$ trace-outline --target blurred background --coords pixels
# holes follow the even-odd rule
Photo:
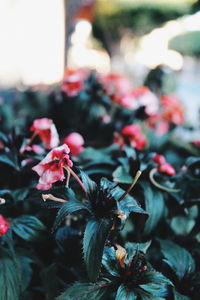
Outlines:
[[[101,73],[115,72],[124,74],[132,80],[134,86],[155,83],[162,85],[167,94],[176,92],[185,105],[186,117],[188,124],[197,124],[199,120],[200,101],[199,97],[200,91],[200,1],[193,0],[50,0],[0,0],[0,98],[1,105],[13,97],[17,90],[23,91],[30,87],[53,86],[62,81],[65,68],[87,68],[94,69]]]

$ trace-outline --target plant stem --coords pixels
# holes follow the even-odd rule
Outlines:
[[[86,195],[87,193],[87,191],[81,180],[79,178],[71,168],[67,166],[64,166],[65,170],[71,174],[79,184],[85,193]]]
[[[135,178],[134,178],[132,183],[126,192],[122,195],[118,201],[120,201],[124,199],[127,194],[131,191],[137,182],[142,173],[140,170],[138,170],[135,176]]]
[[[70,174],[69,170],[65,170],[67,171],[67,177],[65,186],[68,188],[69,186]]]
[[[35,131],[33,134],[27,142],[23,148],[23,151],[20,152],[21,155],[23,155],[26,149],[26,147],[30,146],[30,145],[34,139],[37,135],[37,134]]]
[[[154,168],[150,171],[149,176],[150,180],[154,186],[156,186],[158,188],[168,192],[180,192],[180,189],[175,189],[166,187],[160,184],[155,180],[154,176],[155,174],[158,170],[157,168]]]

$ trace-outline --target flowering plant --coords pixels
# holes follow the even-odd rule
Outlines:
[[[116,300],[127,299],[131,300],[198,299],[200,287],[199,282],[200,270],[199,265],[200,255],[199,216],[200,150],[198,140],[193,138],[188,142],[176,134],[178,127],[184,129],[183,107],[175,96],[155,94],[147,87],[132,87],[130,80],[119,74],[113,74],[103,77],[93,73],[71,70],[66,72],[64,80],[60,87],[46,91],[31,90],[18,95],[18,108],[13,113],[17,122],[11,131],[9,123],[12,107],[8,106],[2,108],[0,140],[0,170],[2,175],[0,179],[0,292],[0,300],[42,299],[57,300],[77,299]],[[19,104],[27,109],[27,115],[21,113]],[[32,98],[37,106],[37,111],[32,104]]]

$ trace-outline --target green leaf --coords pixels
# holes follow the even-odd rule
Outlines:
[[[17,155],[13,153],[13,154],[11,153],[7,153],[9,154],[1,154],[0,157],[0,162],[6,164],[15,169],[19,171],[19,166],[17,160]]]
[[[58,300],[80,300],[78,299],[85,300],[103,300],[107,299],[106,296],[108,289],[109,285],[111,285],[111,283],[109,282],[103,281],[95,284],[87,283],[83,283],[77,282],[75,283],[71,286],[60,296],[55,299]]]
[[[127,259],[130,260],[131,258],[131,261],[133,257],[137,251],[141,251],[145,254],[148,249],[151,243],[151,241],[149,241],[145,243],[139,243],[129,242],[125,243],[125,248],[127,252],[128,256],[127,254]]]
[[[164,203],[163,194],[159,191],[152,189],[149,184],[144,184],[143,187],[145,199],[145,209],[149,215],[149,217],[146,222],[145,225],[144,230],[144,234],[147,235],[151,233],[155,228],[163,216],[164,212]]]
[[[21,287],[21,275],[19,263],[16,258],[11,255],[8,251],[1,249],[0,252],[0,300],[18,300],[20,299]]]
[[[12,223],[12,229],[18,236],[27,241],[36,241],[41,235],[42,232],[43,234],[46,230],[46,228],[40,220],[34,216],[26,215],[22,215],[21,217],[17,218],[14,219]]]
[[[116,182],[128,184],[131,184],[133,180],[133,179],[129,174],[125,168],[124,166],[120,166],[118,167],[117,167],[115,171],[114,171],[112,175],[113,175],[113,180]]]
[[[174,296],[174,300],[190,300],[190,298],[179,293],[174,289],[173,292]]]
[[[153,300],[154,300],[154,297],[164,297],[168,295],[168,288],[171,284],[172,287],[172,282],[161,273],[160,273],[153,270],[151,271],[147,271],[145,274],[144,280],[148,283],[142,284],[141,283],[139,287],[143,290],[143,292],[151,297],[149,298]]]
[[[88,222],[85,230],[83,243],[84,259],[86,266],[88,274],[90,280],[94,282],[97,280],[98,276],[100,270],[102,257],[105,244],[107,238],[112,226],[112,222],[110,220],[104,219],[92,219],[88,221]]]
[[[26,188],[22,188],[18,189],[12,191],[12,195],[13,199],[17,202],[18,201],[23,201],[27,196],[29,192],[29,190],[26,186]]]
[[[117,261],[114,249],[109,247],[106,247],[104,250],[102,261],[102,264],[104,267],[109,273],[110,274],[115,277],[120,277],[120,275],[119,262]]]
[[[184,216],[177,216],[172,219],[170,226],[175,233],[175,234],[180,235],[184,235],[182,236],[188,235],[191,231],[195,224],[195,220]]]
[[[165,258],[165,262],[170,266],[180,280],[185,276],[186,276],[190,273],[195,271],[195,263],[191,255],[187,250],[172,242],[168,240],[159,240],[161,246],[161,250]]]
[[[89,213],[89,211],[86,205],[79,201],[70,200],[62,205],[62,206],[58,212],[53,226],[54,230],[57,228],[66,217],[68,215],[72,213],[74,213],[81,210],[87,210]]]
[[[127,288],[124,284],[121,284],[118,289],[117,292],[115,299],[116,300],[135,300],[137,297],[135,293]]]
[[[22,286],[22,291],[24,292],[28,287],[32,277],[32,270],[31,263],[33,263],[33,260],[28,257],[24,256],[19,256],[20,261],[21,265],[22,281],[21,280]]]
[[[90,199],[91,199],[96,195],[97,191],[97,187],[96,183],[92,180],[90,178],[85,172],[81,171],[80,170],[82,181],[88,193],[89,200]]]

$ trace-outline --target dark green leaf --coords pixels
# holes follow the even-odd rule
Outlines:
[[[89,278],[92,281],[96,281],[100,270],[102,257],[105,244],[107,238],[109,233],[112,226],[112,222],[106,219],[92,219],[88,221],[88,222],[85,230],[83,243],[84,259],[86,266]]]
[[[21,280],[22,284],[22,291],[25,291],[28,287],[32,277],[32,270],[31,263],[34,261],[28,257],[24,256],[19,256],[20,261],[21,265],[22,281]]]
[[[89,211],[86,205],[79,201],[70,200],[62,205],[62,206],[58,212],[55,220],[54,227],[53,225],[54,230],[58,227],[68,214],[74,213],[81,210],[85,210]]]
[[[127,288],[123,283],[122,285],[120,285],[117,291],[117,293],[115,299],[116,300],[135,300],[137,297],[135,293]]]
[[[46,228],[40,220],[34,216],[27,215],[23,215],[23,216],[14,219],[12,225],[12,229],[15,233],[16,234],[23,239],[29,241],[34,241],[40,238],[42,232],[43,234],[46,230]]]
[[[104,281],[94,284],[88,283],[81,283],[77,282],[75,283],[71,286],[60,296],[55,299],[60,300],[80,300],[78,299],[85,300],[103,300],[107,299],[106,296],[106,295],[109,285],[111,285],[111,283]]]
[[[81,171],[80,170],[82,181],[88,193],[88,197],[91,198],[95,196],[97,191],[97,186],[95,182],[89,178],[89,177],[85,172]]]
[[[158,298],[155,297],[164,297],[168,295],[168,288],[171,284],[172,287],[172,284],[170,280],[163,275],[163,274],[152,270],[147,272],[146,273],[144,278],[147,283],[145,284],[140,284],[140,287],[145,293],[146,294],[150,296],[149,298],[153,300]]]
[[[146,222],[145,225],[144,230],[144,234],[148,235],[149,234],[151,233],[153,229],[157,226],[158,223],[161,219],[164,213],[164,203],[163,194],[159,191],[152,189],[149,184],[144,184],[143,187],[145,199],[145,210],[149,213],[149,217]]]
[[[113,173],[113,180],[117,182],[122,183],[131,184],[133,180],[133,178],[132,178],[124,167],[125,166],[119,166]]]
[[[22,188],[18,189],[12,191],[12,196],[15,201],[23,201],[27,196],[29,192],[29,189],[27,188]]]
[[[172,229],[175,233],[175,234],[180,235],[184,235],[182,236],[188,235],[191,231],[195,224],[195,220],[184,216],[177,216],[173,218],[170,224],[170,225]]]
[[[19,166],[17,161],[17,157],[16,154],[12,154],[10,153],[8,154],[1,154],[0,157],[0,162],[8,165],[13,168],[17,170],[19,170]]]
[[[195,271],[195,263],[191,255],[187,250],[172,242],[167,240],[159,240],[161,246],[161,250],[165,258],[165,262],[170,266],[180,280],[185,276],[186,276],[190,273]]]
[[[0,255],[0,300],[20,300],[21,286],[21,275],[19,263],[16,258],[11,255],[6,251],[2,249],[1,248]]]
[[[174,289],[173,293],[174,295],[174,300],[190,300],[190,298],[179,293]]]
[[[137,251],[141,251],[145,254],[148,249],[151,243],[151,241],[149,241],[145,243],[137,243],[129,242],[125,243],[125,248],[126,250],[128,255],[127,258],[129,261],[131,258],[131,261],[133,257]]]
[[[104,251],[102,260],[102,264],[104,267],[109,273],[110,274],[115,277],[120,277],[119,268],[119,262],[117,261],[114,249],[109,247],[110,248],[106,247]]]

